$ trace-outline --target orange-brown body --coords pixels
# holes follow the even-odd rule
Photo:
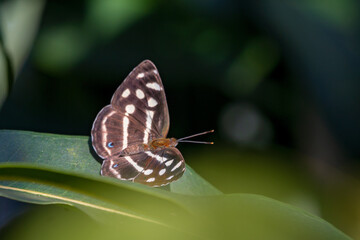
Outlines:
[[[161,149],[169,147],[175,147],[177,144],[177,140],[174,138],[157,138],[148,143],[150,144],[145,144],[131,145],[126,148],[120,152],[120,155],[128,155],[135,154],[141,152],[152,150]]]
[[[152,140],[148,146],[151,150],[157,149],[159,148],[174,147],[177,145],[177,140],[174,138],[158,138],[160,139],[156,139]]]

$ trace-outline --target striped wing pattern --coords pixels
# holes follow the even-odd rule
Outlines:
[[[142,152],[128,156],[116,157],[111,157],[103,162],[101,173],[103,175],[114,177],[123,180],[129,180],[155,187],[162,186],[178,179],[182,176],[185,170],[185,162],[179,150],[175,148],[166,148],[159,150]]]
[[[145,60],[132,70],[120,86],[116,90],[111,100],[111,104],[104,107],[98,114],[94,121],[91,133],[93,146],[97,154],[104,159],[101,170],[102,175],[114,177],[123,180],[129,180],[152,186],[158,186],[165,185],[179,178],[182,174],[185,167],[184,159],[179,151],[173,147],[161,149],[139,151],[129,155],[123,154],[124,149],[143,144],[148,144],[154,139],[166,137],[169,127],[169,116],[166,98],[162,82],[157,69],[151,61]],[[177,166],[173,171],[167,171],[172,169]]]
[[[137,119],[132,116],[126,116],[123,112],[117,111],[110,105],[106,105],[99,113],[93,125],[92,136],[93,147],[99,156],[104,159],[119,153],[125,148],[133,144],[143,143],[144,133],[144,127]],[[154,137],[158,136],[158,133],[150,130],[147,135]]]

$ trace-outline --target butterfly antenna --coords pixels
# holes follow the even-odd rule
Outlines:
[[[207,142],[201,141],[197,141],[196,141],[185,140],[180,142],[184,142],[193,143],[206,144],[214,144],[214,142]]]
[[[207,131],[200,133],[199,133],[189,136],[178,139],[177,142],[185,142],[194,143],[209,144],[215,144],[212,142],[208,142],[198,141],[194,141],[184,140],[187,139],[192,138],[197,136],[206,134],[214,132],[214,130],[209,130],[211,131]]]

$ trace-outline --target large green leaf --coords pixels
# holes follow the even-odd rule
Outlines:
[[[113,214],[117,216],[123,216],[150,222],[162,225],[166,225],[172,216],[167,217],[164,215],[185,211],[170,200],[165,191],[150,189],[138,184],[132,184],[107,178],[86,176],[83,174],[77,174],[64,171],[56,171],[34,165],[20,164],[0,164],[0,187],[1,191],[0,195],[14,199],[31,203],[42,204],[60,203],[67,204],[78,207],[98,219],[99,215]],[[169,210],[165,213],[158,210],[156,206],[163,206]],[[144,201],[144,205],[139,205],[139,201]],[[164,213],[160,218],[155,216]]]
[[[96,154],[92,148],[89,137],[75,136],[70,136],[19,131],[14,131],[2,130],[0,133],[0,142],[3,146],[0,150],[0,163],[31,163],[40,166],[59,170],[72,171],[76,173],[82,173],[93,176],[99,176],[101,159]],[[205,195],[220,194],[221,192],[208,183],[198,175],[188,166],[186,171],[181,180],[174,183],[170,186],[172,192],[195,195]]]
[[[227,237],[250,239],[347,239],[349,238],[325,221],[302,210],[262,196],[246,194],[239,194],[223,195],[189,168],[184,178],[168,191],[161,189],[152,188],[142,185],[99,176],[100,165],[91,154],[88,138],[3,130],[0,134],[0,195],[21,201],[39,204],[67,204],[79,209],[100,223],[101,229],[90,236],[96,239],[100,236],[115,237],[141,236],[139,229],[151,238],[162,236],[184,238],[201,238],[216,239]],[[59,229],[62,223],[72,222],[72,217],[66,218],[55,226],[49,222],[45,229]],[[43,231],[44,225],[38,227],[39,232]],[[172,192],[179,189],[183,194]],[[74,222],[74,226],[80,223]]]

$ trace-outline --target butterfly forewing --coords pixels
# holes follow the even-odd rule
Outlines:
[[[132,71],[118,88],[114,94],[111,101],[112,106],[119,111],[128,112],[132,115],[144,125],[148,131],[152,130],[154,132],[160,137],[166,137],[169,127],[169,116],[166,98],[162,82],[157,69],[151,61],[145,60]],[[136,107],[132,113],[132,106]]]
[[[92,130],[92,137],[93,147],[100,157],[106,158],[124,149],[132,144],[148,143],[152,139],[166,136],[169,128],[169,114],[165,95],[160,77],[154,64],[150,60],[145,60],[136,67],[127,77],[115,92],[111,100],[111,104],[103,108],[97,116],[94,122]]]

